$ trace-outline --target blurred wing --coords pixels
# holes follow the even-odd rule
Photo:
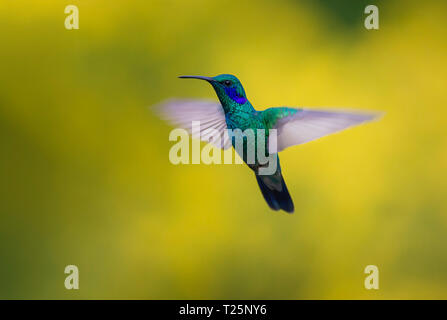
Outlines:
[[[232,146],[228,135],[225,115],[220,104],[216,102],[203,100],[190,100],[170,99],[154,107],[155,108],[160,117],[175,126],[187,130],[195,138],[208,142],[220,148],[227,149]],[[208,129],[214,129],[218,131],[222,139],[219,144],[214,141],[209,141],[210,136]],[[200,121],[200,132],[192,132],[192,121]]]
[[[279,117],[272,128],[277,129],[277,152],[281,151],[288,147],[295,145],[303,144],[322,137],[368,121],[372,121],[381,115],[378,113],[368,113],[349,111],[336,111],[312,109],[272,108],[273,109],[283,109],[284,111],[279,110],[277,113]],[[285,116],[280,116],[285,114]]]

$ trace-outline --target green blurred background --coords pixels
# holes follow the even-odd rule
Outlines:
[[[37,1],[1,0],[0,11],[0,298],[246,299],[447,298],[447,186],[446,1],[438,1],[174,1]],[[215,75],[229,72],[239,76],[253,105],[260,109],[272,106],[338,106],[387,112],[382,120],[282,152],[281,159],[286,182],[296,204],[295,215],[270,211],[263,199],[252,173],[243,165],[172,165],[168,159],[170,126],[158,119],[147,107],[169,97],[215,98],[214,92],[204,83],[176,79],[181,74]],[[380,290],[364,289],[364,267],[370,263],[380,267]],[[64,289],[64,268],[73,263],[80,269],[80,291]],[[380,11],[380,31],[364,29],[365,5],[377,4]],[[64,7],[70,4],[78,5],[80,30],[64,29]]]

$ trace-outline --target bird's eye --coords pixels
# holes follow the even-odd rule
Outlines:
[[[232,84],[230,80],[225,80],[224,83],[226,86],[230,86]]]

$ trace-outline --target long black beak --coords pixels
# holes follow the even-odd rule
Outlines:
[[[179,78],[193,79],[197,79],[204,80],[209,82],[213,82],[215,81],[214,79],[210,77],[200,76],[194,76],[186,75],[184,76],[179,76]]]

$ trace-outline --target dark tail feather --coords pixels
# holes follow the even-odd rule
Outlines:
[[[289,213],[294,213],[294,205],[284,180],[280,172],[279,174],[281,181],[280,180],[281,186],[281,191],[269,187],[263,180],[268,179],[268,176],[256,175],[257,181],[264,197],[264,198],[272,210],[279,210],[281,209]]]

